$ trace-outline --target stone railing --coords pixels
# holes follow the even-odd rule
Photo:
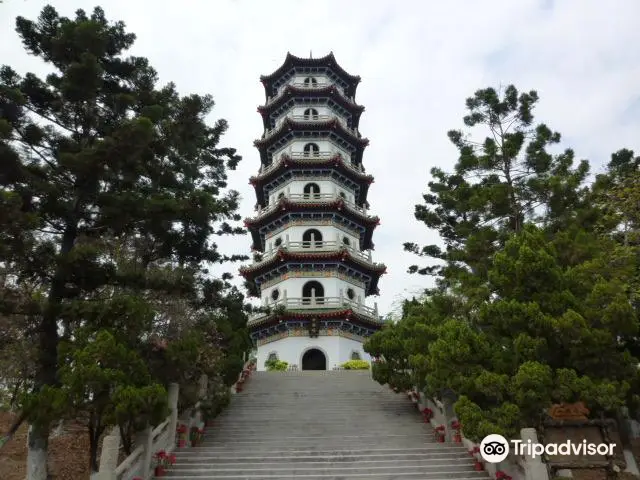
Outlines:
[[[351,98],[344,95],[344,91],[342,87],[338,85],[333,83],[320,82],[314,83],[292,82],[282,86],[279,90],[277,94],[271,97],[267,100],[266,105],[269,105],[279,98],[283,93],[286,89],[289,86],[300,89],[306,89],[311,90],[324,89],[328,87],[333,86],[343,95],[343,97],[355,105],[355,102]]]
[[[260,168],[259,173],[260,176],[264,176],[279,165],[281,163],[288,158],[296,160],[308,161],[311,162],[315,160],[330,159],[336,157],[347,167],[358,173],[364,173],[364,168],[360,165],[355,165],[350,162],[344,160],[344,156],[336,150],[332,151],[314,152],[293,152],[289,151],[279,154],[275,160],[270,164]]]
[[[414,396],[414,402],[420,412],[424,412],[426,408],[430,410],[431,416],[426,418],[433,428],[444,427],[444,441],[462,443],[473,458],[477,470],[485,470],[491,478],[496,478],[496,472],[501,471],[513,480],[550,480],[547,464],[543,463],[540,456],[534,458],[530,455],[517,455],[512,451],[504,461],[496,464],[485,462],[479,452],[479,444],[465,437],[463,429],[456,431],[451,426],[458,420],[453,407],[455,402],[454,398],[446,395],[441,399],[430,398],[423,393],[419,393],[417,400]],[[525,444],[529,441],[534,444],[539,442],[535,428],[523,428],[520,432],[521,439]]]
[[[286,240],[284,243],[276,247],[271,246],[262,255],[261,260],[255,263],[256,266],[262,263],[268,261],[277,254],[280,250],[288,252],[299,253],[310,253],[333,252],[344,250],[348,251],[351,256],[367,264],[376,265],[372,260],[372,256],[371,251],[363,252],[338,240],[332,241],[323,241],[325,240],[311,241],[293,242]]]
[[[342,200],[349,209],[365,216],[367,215],[367,209],[359,206],[354,203],[347,200],[336,192],[331,192],[327,193],[294,194],[288,193],[279,198],[274,199],[266,208],[258,207],[257,210],[257,219],[272,212],[279,208],[279,200],[284,199],[298,203],[330,203],[337,200]]]
[[[374,303],[374,307],[369,307],[363,304],[361,299],[351,300],[345,297],[287,297],[285,291],[282,298],[263,306],[273,310],[278,309],[278,307],[289,310],[324,309],[349,308],[358,313],[365,315],[382,324],[383,320],[379,315],[377,303]],[[248,324],[254,323],[260,319],[271,315],[265,312],[259,312],[249,316]]]
[[[135,437],[136,449],[118,465],[118,460],[120,452],[120,432],[116,426],[104,439],[101,452],[99,472],[93,476],[91,480],[132,480],[137,477],[147,480],[153,477],[154,455],[159,451],[163,450],[168,453],[172,452],[176,445],[176,431],[179,424],[185,424],[188,432],[193,425],[202,428],[204,424],[199,407],[200,401],[193,407],[188,409],[179,416],[178,407],[179,384],[171,383],[168,390],[168,399],[170,414],[162,423],[154,428],[149,426]],[[205,396],[207,389],[207,377],[203,376],[200,382],[199,388],[200,398]]]
[[[334,120],[338,121],[349,133],[359,138],[360,136],[358,129],[351,128],[345,120],[337,115],[328,115],[324,114],[312,115],[304,115],[286,114],[279,119],[273,128],[266,129],[262,137],[264,141],[279,131],[286,119],[289,119],[296,122],[307,123],[322,122],[326,122]]]

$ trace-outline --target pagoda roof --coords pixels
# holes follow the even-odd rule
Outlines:
[[[356,266],[371,273],[377,273],[382,274],[386,272],[386,266],[383,264],[379,264],[366,261],[351,252],[346,248],[341,248],[334,251],[314,251],[311,249],[307,252],[296,252],[289,251],[285,248],[280,248],[276,253],[267,259],[252,265],[244,266],[240,267],[240,273],[247,279],[251,276],[270,269],[275,265],[289,261],[312,260],[330,260],[339,261]]]
[[[268,213],[257,217],[245,219],[245,227],[250,231],[253,241],[253,248],[260,251],[264,250],[263,234],[260,232],[261,228],[279,221],[283,224],[290,220],[286,218],[292,213],[326,213],[330,216],[341,216],[348,222],[361,226],[364,234],[361,240],[361,250],[373,248],[372,238],[373,230],[380,222],[379,217],[365,215],[352,208],[342,199],[338,199],[330,201],[306,202],[292,201],[283,197]]]
[[[260,80],[264,85],[267,98],[272,95],[274,91],[283,81],[287,81],[297,71],[304,71],[308,69],[309,73],[318,72],[320,68],[325,68],[333,74],[334,79],[340,81],[343,85],[347,96],[353,97],[357,86],[361,80],[361,76],[352,75],[346,72],[343,68],[339,66],[332,51],[324,57],[316,58],[305,58],[294,56],[288,51],[284,62],[279,68],[269,75],[261,75]]]
[[[306,120],[302,121],[295,120],[286,116],[281,125],[274,131],[270,132],[262,138],[254,141],[254,146],[256,146],[260,152],[261,162],[266,165],[271,163],[271,156],[274,151],[283,146],[292,138],[297,134],[304,137],[309,140],[327,138],[332,139],[339,144],[350,146],[352,151],[356,153],[355,163],[359,165],[362,161],[362,156],[364,148],[369,144],[369,140],[358,135],[353,130],[346,127],[336,118],[332,118],[325,120],[310,121]],[[312,136],[307,134],[312,132]]]
[[[260,205],[264,205],[265,201],[263,187],[270,182],[292,168],[319,169],[335,170],[355,183],[360,185],[359,194],[356,203],[361,204],[365,204],[369,185],[374,182],[374,177],[357,170],[346,164],[342,156],[338,153],[330,157],[316,157],[312,156],[297,158],[293,158],[287,154],[283,154],[282,158],[275,166],[256,176],[251,176],[249,182],[256,190],[257,201]]]
[[[325,319],[344,319],[368,327],[380,328],[384,325],[384,321],[358,312],[357,310],[350,308],[341,308],[334,310],[327,310],[323,311],[313,310],[296,310],[295,308],[291,310],[285,310],[283,313],[267,315],[247,322],[247,326],[252,330],[277,324],[281,321],[296,320],[310,320],[315,317],[320,320]]]
[[[293,85],[287,85],[281,93],[266,104],[258,107],[258,112],[262,115],[263,119],[264,128],[270,128],[270,115],[290,102],[297,99],[322,98],[328,98],[347,111],[353,116],[353,126],[357,127],[360,116],[365,109],[365,107],[357,104],[353,101],[342,94],[334,85],[330,85],[313,88],[309,88],[297,87]]]
[[[387,269],[386,265],[364,261],[346,249],[338,249],[329,252],[321,251],[297,252],[280,249],[269,258],[260,262],[239,268],[239,274],[256,288],[248,288],[249,292],[255,295],[259,291],[257,287],[267,279],[263,277],[276,277],[301,264],[320,264],[321,268],[334,269],[341,266],[349,271],[351,275],[360,277],[365,284],[365,295],[378,295],[378,282],[381,275],[385,274]]]

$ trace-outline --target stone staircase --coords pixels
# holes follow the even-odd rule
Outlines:
[[[404,394],[397,394],[371,380],[369,371],[301,371],[297,372],[255,372],[246,382],[243,392],[234,397],[229,408],[207,429],[201,447],[176,450],[177,462],[165,475],[175,479],[243,479],[364,480],[421,479],[440,480],[488,479],[487,473],[474,471],[472,459],[461,444],[436,443],[431,427],[425,424],[414,406]]]

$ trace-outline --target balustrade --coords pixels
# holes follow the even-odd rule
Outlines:
[[[279,204],[279,200],[283,198],[296,203],[307,203],[324,202],[329,203],[336,200],[342,199],[348,208],[364,215],[367,215],[367,208],[359,206],[341,196],[336,192],[332,193],[317,193],[290,194],[285,194],[277,198],[264,208],[260,206],[257,207],[258,217],[268,214],[277,209]]]
[[[328,86],[333,85],[342,95],[345,99],[354,104],[355,104],[353,98],[346,96],[342,87],[335,84],[323,83],[320,82],[316,83],[293,82],[289,84],[284,86],[279,90],[277,94],[269,98],[266,104],[267,106],[279,99],[280,97],[286,89],[287,86],[291,86],[295,88],[302,89],[315,90],[327,88]]]
[[[347,121],[337,115],[328,115],[324,114],[312,115],[300,115],[288,114],[280,117],[274,128],[266,129],[262,139],[268,138],[278,130],[286,118],[299,122],[319,122],[333,120],[338,120],[346,130],[356,136],[359,136],[359,130],[349,127]]]
[[[384,322],[379,316],[377,304],[372,307],[363,304],[361,298],[354,300],[349,299],[343,296],[335,297],[318,297],[314,296],[304,297],[287,297],[286,294],[283,298],[263,305],[272,310],[281,307],[292,310],[319,309],[334,309],[342,307],[347,307],[359,313],[370,317],[380,323]],[[249,316],[250,322],[269,315],[266,313],[260,312]]]
[[[364,171],[362,165],[355,165],[350,162],[345,161],[343,155],[336,151],[314,152],[294,152],[288,151],[280,154],[275,158],[271,164],[261,167],[259,171],[259,175],[265,175],[279,166],[281,162],[288,158],[296,160],[306,160],[311,162],[320,159],[328,159],[337,156],[344,165],[358,173],[363,173]]]

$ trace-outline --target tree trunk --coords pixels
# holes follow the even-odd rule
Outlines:
[[[122,445],[124,452],[127,456],[131,454],[132,450],[132,440],[133,436],[131,432],[130,423],[125,421],[125,424],[120,424],[119,427]]]
[[[89,437],[90,445],[89,458],[90,468],[91,472],[98,472],[99,468],[98,459],[98,448],[99,440],[104,430],[101,426],[96,428],[89,428]]]
[[[59,341],[57,321],[61,304],[64,297],[65,281],[65,273],[62,266],[58,266],[57,270],[52,280],[48,296],[47,304],[38,329],[39,337],[39,350],[38,360],[36,365],[35,392],[39,393],[43,387],[56,385],[57,381],[58,357],[58,347]],[[47,460],[49,432],[50,428],[48,421],[40,425],[32,424],[29,430],[27,468],[27,480],[47,480]],[[60,254],[61,259],[67,255],[73,247],[77,234],[77,226],[70,225],[66,228],[63,238]]]
[[[47,463],[48,438],[49,434],[49,427],[39,426],[34,424],[29,427],[28,442],[27,471],[27,480],[48,480]]]

